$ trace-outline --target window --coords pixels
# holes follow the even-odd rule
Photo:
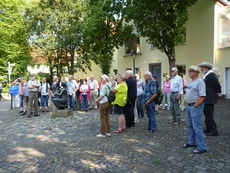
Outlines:
[[[186,65],[176,65],[178,69],[178,74],[182,74],[185,75],[186,73]]]
[[[138,67],[136,68],[135,69],[135,74],[139,74],[140,72],[140,68]]]
[[[133,54],[133,51],[136,51],[136,54],[140,54],[141,53],[140,42],[140,37],[135,38],[137,39],[132,39],[126,42],[125,45],[125,56],[129,56]]]
[[[113,70],[113,71],[116,76],[118,74],[118,70],[116,69]]]
[[[153,50],[158,48],[152,43],[150,43],[150,49]]]
[[[217,25],[218,23],[217,34],[217,48],[221,48],[230,47],[230,10],[223,10],[225,11],[220,11],[218,14],[218,20]]]

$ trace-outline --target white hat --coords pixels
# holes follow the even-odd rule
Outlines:
[[[178,71],[177,67],[174,67],[170,70],[173,71]]]
[[[198,66],[192,65],[191,65],[189,69],[190,70],[197,71],[195,72],[200,72]]]
[[[203,62],[197,66],[201,67],[207,67],[211,69],[213,68],[213,65],[209,63],[204,61],[205,62]]]
[[[109,80],[109,77],[105,74],[104,74],[100,77],[104,80]]]

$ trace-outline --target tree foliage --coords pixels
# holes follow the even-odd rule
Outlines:
[[[8,66],[8,62],[15,63],[15,67],[13,67],[12,76],[13,77],[15,77],[26,72],[27,66],[27,65],[30,61],[30,49],[28,41],[29,34],[28,36],[27,28],[28,26],[26,22],[26,18],[24,14],[24,10],[23,1],[21,0],[1,0],[0,3],[0,76],[4,76],[8,74],[7,68]]]
[[[137,1],[129,0],[128,3],[130,4],[126,11],[127,16],[127,20],[132,20],[134,23],[138,32],[140,32],[142,36],[147,37],[149,42],[158,48],[166,54],[168,58],[170,66],[170,70],[175,64],[176,59],[175,50],[175,46],[180,45],[178,44],[183,44],[186,30],[186,23],[189,17],[188,12],[188,8],[194,4],[198,0],[153,0]]]
[[[124,20],[124,10],[126,6],[126,0],[91,0],[88,4],[85,18],[84,22],[83,41],[83,51],[82,56],[88,57],[100,66],[103,74],[109,74],[112,62],[113,57],[114,49],[122,45],[132,34],[132,26],[125,23]]]
[[[56,71],[57,75],[59,76],[63,74],[66,67],[68,70],[69,74],[73,74],[75,67],[82,69],[87,68],[89,64],[87,58],[81,57],[76,60],[76,55],[80,53],[82,41],[82,25],[83,5],[80,0],[55,0],[57,1],[49,0],[40,0],[40,2],[34,7],[27,10],[28,18],[30,19],[32,40],[33,40],[33,45],[40,47],[48,58],[48,61],[50,66],[51,72]]]

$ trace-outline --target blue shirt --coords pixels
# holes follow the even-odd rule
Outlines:
[[[29,96],[29,92],[28,85],[26,82],[26,87],[25,96]]]
[[[12,84],[9,89],[11,95],[15,96],[18,95],[19,91],[19,86],[17,85],[12,86]]]
[[[156,88],[156,83],[151,79],[149,80],[148,80],[145,86],[143,95],[144,101],[145,104],[153,95],[153,94],[157,93]]]
[[[77,87],[77,85],[75,81],[73,79],[72,81],[68,81],[67,84],[67,93],[70,95],[74,94],[73,93],[73,91],[74,93]]]

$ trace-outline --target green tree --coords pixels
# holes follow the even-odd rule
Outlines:
[[[76,66],[80,69],[84,69],[88,64],[83,65],[80,63],[85,61],[82,57],[76,61],[76,55],[80,52],[80,48],[82,43],[82,21],[83,5],[80,0],[77,1],[73,0],[55,0],[57,1],[49,0],[41,0],[38,4],[27,10],[28,18],[30,19],[32,40],[33,45],[40,47],[45,53],[48,58],[48,64],[50,67],[52,74],[55,69],[58,76],[61,76],[64,72],[65,67],[67,67],[69,74],[73,74]]]
[[[24,10],[24,5],[22,0],[1,0],[0,3],[0,59],[0,76],[4,76],[8,74],[7,68],[8,66],[8,62],[15,63],[15,67],[13,68],[12,75],[13,78],[17,76],[26,72],[27,66],[31,59],[29,43],[28,42],[29,35],[27,31],[28,26],[26,22],[26,18],[24,14],[25,8]]]
[[[169,63],[169,67],[170,69],[175,66],[176,58],[175,50],[175,46],[179,45],[184,43],[184,37],[186,33],[186,23],[189,17],[188,12],[188,8],[194,4],[198,0],[152,0],[138,1],[128,0],[129,5],[126,11],[128,21],[132,21],[135,25],[137,30],[143,37],[147,37],[149,42],[151,43],[162,51],[167,55]]]
[[[124,20],[124,10],[126,6],[126,0],[91,0],[87,5],[86,13],[84,23],[83,41],[82,52],[82,56],[88,57],[92,60],[97,64],[98,64],[101,69],[103,74],[109,74],[112,62],[114,49],[120,46],[127,40],[128,40],[131,35],[132,31],[132,26],[125,23]]]

